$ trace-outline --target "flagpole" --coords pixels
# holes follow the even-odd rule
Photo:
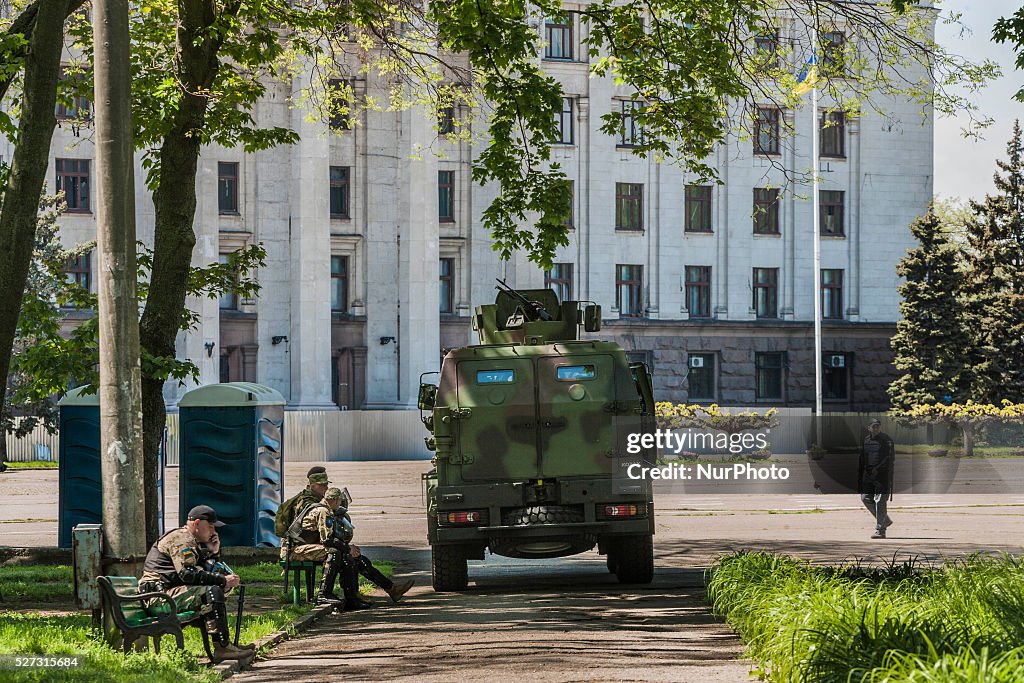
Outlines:
[[[811,99],[812,121],[811,153],[813,174],[812,195],[813,230],[813,271],[812,275],[814,286],[814,338],[815,354],[814,358],[815,376],[815,413],[820,422],[822,412],[823,386],[822,347],[821,272],[820,233],[819,174],[819,156],[818,93],[817,78],[812,84]],[[815,26],[812,30],[812,49],[817,63],[818,43],[817,29]]]

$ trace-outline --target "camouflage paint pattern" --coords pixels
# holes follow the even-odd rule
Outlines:
[[[431,543],[477,540],[486,547],[485,529],[438,529],[434,519],[439,510],[486,508],[490,526],[499,525],[506,510],[531,505],[530,490],[553,485],[541,500],[552,505],[577,505],[584,511],[586,522],[603,527],[594,517],[597,504],[619,502],[648,502],[654,511],[649,487],[617,496],[611,481],[623,458],[626,433],[640,429],[641,412],[652,414],[653,407],[642,400],[624,350],[615,342],[578,339],[581,305],[575,301],[559,303],[550,290],[524,290],[527,299],[540,302],[557,317],[551,321],[531,320],[505,327],[521,311],[507,295],[499,292],[497,304],[478,307],[473,322],[482,345],[453,349],[444,358],[431,414],[425,421],[433,436],[435,470],[424,475]],[[653,532],[653,518],[621,521],[621,533]]]

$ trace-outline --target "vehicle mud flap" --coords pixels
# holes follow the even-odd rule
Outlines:
[[[616,539],[614,545],[609,549],[607,562],[609,570],[615,573],[620,583],[627,584],[649,584],[653,579],[654,568],[653,553],[653,537],[649,534],[626,536]]]

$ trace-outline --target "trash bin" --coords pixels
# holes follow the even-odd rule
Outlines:
[[[219,532],[223,546],[278,546],[280,541],[274,532],[274,518],[282,498],[284,465],[283,440],[284,398],[278,391],[262,385],[243,382],[205,385],[186,393],[179,402],[179,517],[183,524],[188,510],[197,505],[211,505],[226,525]]]
[[[59,548],[71,548],[73,540],[72,528],[80,524],[102,524],[102,478],[100,456],[100,418],[98,393],[87,394],[92,389],[88,385],[70,390],[59,403],[59,476],[58,543]],[[163,534],[164,522],[164,440],[160,448],[158,478],[159,531]]]

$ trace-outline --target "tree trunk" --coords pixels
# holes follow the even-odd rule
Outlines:
[[[76,8],[80,3],[67,0],[41,0],[30,8],[35,12],[34,20],[25,28],[29,43],[25,63],[24,89],[18,131],[8,182],[0,211],[0,406],[4,402],[13,343],[33,250],[39,199],[48,166],[49,152],[56,121],[55,114],[57,84],[59,79],[61,53],[64,45],[63,26],[73,4]]]
[[[213,5],[197,0],[178,0],[179,12],[177,76],[183,90],[182,98],[173,116],[171,129],[163,139],[159,153],[159,184],[153,196],[155,212],[155,233],[150,290],[140,322],[140,342],[146,353],[159,357],[174,357],[175,341],[182,324],[193,249],[196,241],[193,225],[196,207],[195,181],[207,103],[207,98],[192,94],[208,91],[219,69],[217,54],[221,44],[219,40],[204,36],[215,20]],[[166,418],[166,409],[163,399],[163,380],[144,373],[142,386],[144,471],[147,540],[150,544],[157,539],[159,527],[156,484],[159,464],[158,454]]]

